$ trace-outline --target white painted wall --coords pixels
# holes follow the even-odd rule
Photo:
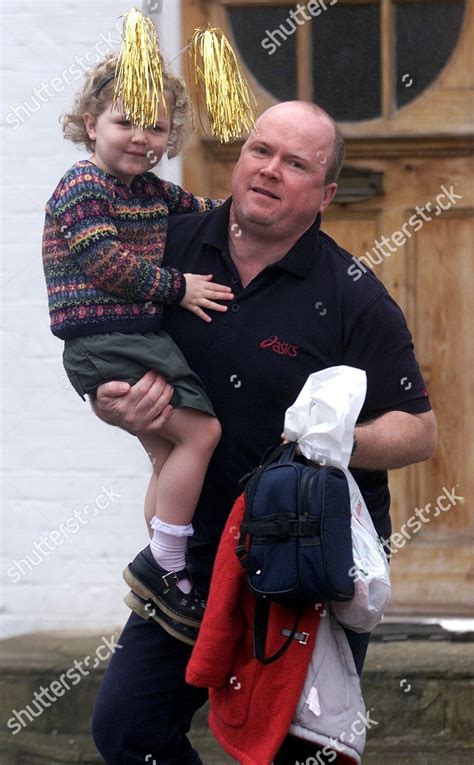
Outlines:
[[[62,343],[50,333],[45,286],[41,260],[41,241],[45,204],[63,173],[78,159],[88,154],[63,139],[58,117],[72,105],[73,96],[82,83],[82,71],[102,57],[108,47],[118,49],[120,42],[116,21],[134,5],[130,0],[25,0],[21,3],[2,0],[2,170],[1,175],[3,228],[1,284],[2,288],[2,533],[1,566],[3,583],[1,598],[2,636],[51,629],[107,629],[123,623],[129,612],[121,600],[128,589],[120,577],[123,566],[148,542],[141,510],[150,469],[139,445],[132,437],[101,423],[70,387],[61,364]],[[180,0],[165,0],[159,26],[163,49],[170,59],[180,50]],[[180,164],[177,158],[157,171],[164,177],[180,183]],[[28,557],[38,565],[20,562]],[[149,0],[150,10],[158,4]]]

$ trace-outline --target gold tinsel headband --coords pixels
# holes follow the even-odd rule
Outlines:
[[[196,87],[203,92],[203,96],[209,119],[211,133],[225,143],[237,138],[251,130],[254,124],[254,117],[250,100],[256,101],[242,72],[235,54],[226,36],[220,28],[209,26],[195,29],[188,49],[193,62]]]
[[[188,50],[194,65],[194,82],[207,110],[211,134],[221,142],[228,142],[251,130],[255,121],[250,101],[256,102],[245,79],[231,45],[221,29],[208,25],[195,30],[189,43],[184,50]],[[114,107],[120,99],[125,117],[135,125],[142,128],[152,127],[155,123],[158,104],[160,100],[166,106],[163,90],[163,61],[160,53],[158,37],[152,20],[134,8],[125,17],[123,29],[123,44],[115,74]]]
[[[120,99],[124,115],[132,124],[142,128],[147,128],[155,125],[158,106],[160,99],[166,108],[166,103],[163,92],[163,64],[159,48],[158,38],[152,20],[134,8],[125,17],[123,28],[123,45],[117,64],[115,75],[115,87],[113,105],[117,106]]]

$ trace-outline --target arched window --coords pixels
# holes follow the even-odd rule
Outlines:
[[[234,0],[221,0],[226,7],[233,36],[242,58],[262,87],[278,100],[301,98],[319,103],[338,121],[358,122],[383,117],[388,118],[419,95],[434,81],[446,64],[458,40],[464,14],[465,0],[315,0],[293,4],[286,2],[257,2],[245,5]]]

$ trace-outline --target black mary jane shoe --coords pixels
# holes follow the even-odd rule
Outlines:
[[[153,601],[149,600],[144,600],[131,591],[125,596],[124,601],[131,610],[145,620],[152,620],[156,622],[169,634],[178,640],[191,646],[195,645],[198,634],[198,629],[193,627],[188,626],[171,618],[163,611],[157,608]]]
[[[182,592],[176,584],[184,578],[189,578],[189,574],[186,568],[179,571],[167,571],[156,563],[149,546],[143,549],[124,570],[123,577],[133,592],[145,601],[150,600],[164,613],[172,619],[190,627],[199,627],[203,617],[206,601],[193,586],[188,594]]]

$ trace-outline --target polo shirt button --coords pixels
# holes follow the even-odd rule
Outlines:
[[[231,279],[231,283],[234,284],[238,284],[240,282],[239,277],[235,276],[232,276]]]
[[[239,312],[240,310],[240,305],[237,303],[235,303],[231,305],[231,311],[235,312]]]

